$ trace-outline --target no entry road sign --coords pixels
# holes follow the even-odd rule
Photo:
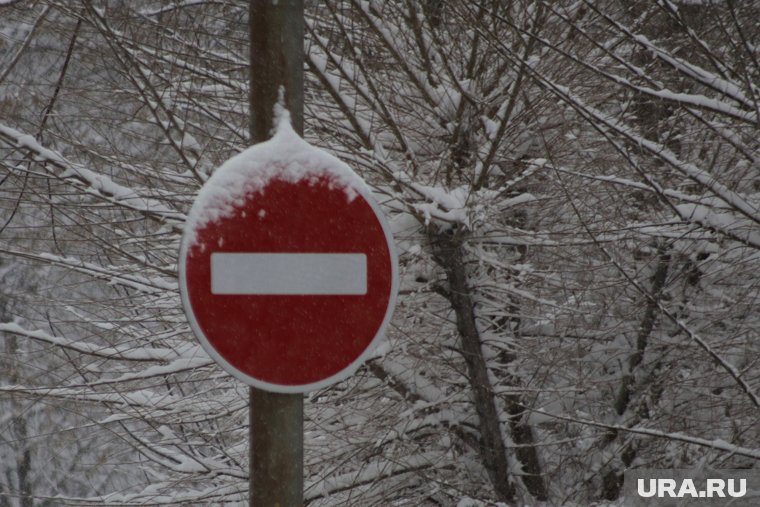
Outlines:
[[[209,354],[226,370],[253,387],[278,392],[303,392],[323,387],[350,375],[364,361],[383,334],[392,314],[398,285],[395,249],[389,228],[363,181],[338,159],[304,142],[283,119],[276,135],[269,141],[251,147],[222,165],[203,187],[189,215],[180,253],[180,286],[183,304],[191,327]]]

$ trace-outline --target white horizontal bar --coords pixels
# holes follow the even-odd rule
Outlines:
[[[367,263],[365,254],[305,253],[213,253],[211,257],[211,294],[228,295],[363,295],[367,293]]]

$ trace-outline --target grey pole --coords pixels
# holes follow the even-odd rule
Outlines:
[[[303,68],[304,64],[303,41],[304,27],[303,0],[251,0],[249,14],[250,54],[251,69],[250,90],[250,132],[253,142],[268,140],[273,123],[273,107],[277,100],[280,86],[284,87],[286,104],[290,112],[294,128],[299,135],[303,135]]]
[[[303,35],[304,29],[303,0],[250,0],[249,16],[250,54],[250,134],[252,143],[268,140],[273,126],[274,106],[277,101],[280,87],[284,87],[284,97],[295,131],[303,135]],[[303,503],[303,396],[299,394],[278,394],[251,388],[249,416],[250,426],[250,506],[255,507],[301,507]]]

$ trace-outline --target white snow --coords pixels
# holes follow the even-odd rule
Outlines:
[[[231,215],[250,195],[264,191],[270,182],[278,180],[294,183],[304,180],[316,182],[319,178],[327,178],[331,185],[344,190],[349,201],[357,197],[357,191],[370,192],[365,183],[346,164],[327,152],[311,145],[298,136],[291,126],[289,113],[279,105],[276,131],[270,140],[252,146],[227,161],[217,169],[202,188],[188,217],[186,231],[193,234],[210,222],[214,222]],[[188,236],[189,244],[193,242],[195,236]]]
[[[653,43],[645,36],[628,32],[637,42],[646,47],[656,56],[669,64],[680,72],[690,77],[698,80],[703,84],[744,105],[750,108],[754,106],[753,102],[744,94],[740,86],[733,82],[724,79],[696,65],[673,56],[669,53]],[[755,114],[749,117],[754,118],[753,122],[757,119]]]
[[[158,215],[161,219],[174,220],[183,219],[181,213],[167,207],[158,201],[140,196],[138,191],[118,184],[108,177],[90,170],[66,159],[58,153],[41,145],[33,136],[26,134],[6,125],[0,124],[0,136],[33,153],[35,161],[45,163],[44,167],[59,178],[71,180],[81,184],[86,192],[104,198],[109,201],[132,209]],[[55,169],[62,170],[56,173]]]
[[[304,500],[312,500],[327,496],[332,492],[342,490],[349,486],[364,483],[375,483],[384,478],[421,469],[435,468],[440,459],[433,453],[420,453],[409,455],[399,459],[391,460],[378,460],[367,462],[361,469],[353,470],[340,474],[329,476],[323,476],[306,482],[304,489]]]
[[[715,179],[713,175],[692,163],[683,161],[674,153],[663,145],[643,137],[629,126],[619,121],[613,117],[587,104],[578,96],[574,94],[566,87],[557,84],[547,79],[543,79],[545,83],[579,112],[588,118],[597,121],[633,142],[688,177],[697,182],[710,191],[727,205],[756,223],[760,220],[760,209],[742,195],[733,191]],[[651,184],[656,184],[653,180],[649,179]]]
[[[140,361],[166,361],[177,356],[177,351],[166,348],[147,348],[122,347],[116,348],[52,335],[41,330],[30,330],[24,328],[16,322],[0,323],[0,332],[6,332],[55,345],[84,354],[97,356],[112,359],[118,359]]]
[[[445,222],[461,223],[468,227],[470,226],[466,207],[470,191],[468,186],[458,187],[450,191],[443,188],[423,185],[412,182],[408,185],[419,194],[432,202],[421,203],[414,205],[415,210],[423,216],[427,225],[433,219],[441,220]]]

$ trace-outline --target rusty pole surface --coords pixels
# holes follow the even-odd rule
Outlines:
[[[249,14],[250,58],[250,134],[252,143],[262,142],[270,138],[274,120],[274,106],[278,99],[279,90],[283,87],[285,104],[290,113],[293,126],[298,135],[303,135],[303,35],[304,31],[303,0],[251,0]],[[303,395],[273,393],[251,387],[249,412],[250,430],[250,506],[255,507],[299,507],[303,505]]]

